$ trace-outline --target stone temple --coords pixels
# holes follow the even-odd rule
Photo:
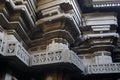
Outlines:
[[[0,0],[0,80],[120,80],[120,0]]]

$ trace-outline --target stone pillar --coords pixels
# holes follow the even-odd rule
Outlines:
[[[5,79],[3,80],[12,80],[12,76],[10,74],[6,73],[5,75]]]
[[[44,80],[70,80],[70,78],[69,74],[65,73],[61,71],[52,71],[54,72],[45,73],[43,79]]]
[[[12,75],[13,74],[7,73],[0,73],[0,80],[17,80],[17,78]]]
[[[97,52],[94,53],[95,58],[94,56],[95,60],[95,63],[99,64],[103,64],[112,63],[111,53],[106,51],[99,51]]]
[[[8,73],[0,73],[0,80],[12,80],[12,75]]]

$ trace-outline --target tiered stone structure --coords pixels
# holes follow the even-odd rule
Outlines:
[[[118,10],[120,5],[120,1],[118,0],[61,0],[0,0],[0,64],[0,80],[97,80],[95,79],[102,80],[118,80],[120,79],[119,75],[120,71],[120,62],[119,64],[120,58],[120,44],[119,29],[120,11]]]

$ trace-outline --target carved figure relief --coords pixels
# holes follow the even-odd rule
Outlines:
[[[15,51],[15,44],[13,43],[14,44],[9,44],[8,47],[8,53],[14,53]]]
[[[0,39],[0,49],[2,46],[2,39]]]
[[[46,60],[46,54],[41,54],[40,56],[40,60],[41,62],[45,62]]]
[[[50,53],[48,53],[48,59],[47,57],[48,61],[53,61],[54,57],[54,53],[52,52]]]
[[[56,52],[55,53],[55,59],[57,60],[61,60],[62,56],[62,54],[61,56],[62,51],[58,51]]]
[[[39,61],[39,55],[34,55],[34,59],[33,57],[35,63],[38,63]]]
[[[1,52],[5,51],[4,50],[5,43],[4,41],[2,45]]]

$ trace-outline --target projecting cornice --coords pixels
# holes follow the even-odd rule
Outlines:
[[[97,8],[102,7],[100,8],[105,7],[119,7],[120,5],[120,0],[92,0],[93,7]]]

